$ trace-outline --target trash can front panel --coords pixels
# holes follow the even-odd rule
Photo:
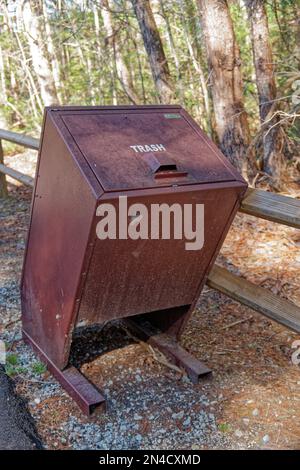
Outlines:
[[[84,325],[103,322],[115,318],[123,317],[170,308],[193,303],[203,279],[221,241],[226,234],[228,223],[236,205],[239,187],[205,188],[201,185],[192,190],[157,194],[152,190],[146,195],[133,195],[127,198],[128,207],[135,203],[143,203],[147,209],[149,217],[147,218],[149,239],[101,240],[97,239],[93,253],[79,310],[78,323]],[[196,228],[195,204],[204,204],[204,226],[198,225],[198,239],[184,239],[174,239],[171,225],[170,239],[151,239],[151,206],[163,203],[171,207],[176,204],[181,207],[182,221],[184,214],[184,205],[194,204],[192,227]],[[105,198],[105,202],[113,204],[116,210],[117,221],[119,217],[118,208],[118,198],[110,199]],[[200,240],[202,228],[204,235],[204,243],[201,249],[192,250]]]

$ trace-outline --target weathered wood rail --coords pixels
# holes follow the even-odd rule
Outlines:
[[[284,299],[266,289],[260,287],[220,266],[215,265],[208,276],[207,283],[208,286],[219,291],[233,299],[251,308],[277,322],[299,333],[300,333],[300,308],[291,302]],[[241,205],[240,212],[296,228],[300,229],[300,200],[256,189],[249,188],[246,193]],[[12,169],[4,165],[3,160],[3,152],[1,140],[6,140],[31,149],[38,150],[39,146],[39,140],[28,136],[0,129],[0,197],[7,194],[5,175],[7,175],[30,187],[34,187],[34,178]]]
[[[31,149],[38,150],[39,146],[39,139],[34,138],[30,136],[23,135],[15,132],[0,129],[0,197],[7,197],[7,186],[5,174],[16,180],[28,186],[34,187],[34,179],[28,175],[26,175],[16,170],[10,168],[4,165],[4,155],[3,151],[2,140],[5,140]]]

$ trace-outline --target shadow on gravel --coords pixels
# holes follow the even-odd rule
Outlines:
[[[43,446],[37,432],[34,421],[28,410],[25,400],[17,395],[15,389],[13,382],[5,373],[3,366],[0,365],[0,450],[16,450],[43,449]]]
[[[79,368],[85,363],[91,362],[98,357],[105,353],[119,349],[135,342],[133,338],[128,336],[124,329],[119,321],[111,321],[104,325],[96,325],[85,327],[75,329],[72,342],[70,359],[70,363]]]

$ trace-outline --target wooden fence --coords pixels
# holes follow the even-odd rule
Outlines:
[[[253,309],[275,321],[295,331],[300,333],[300,307],[274,294],[270,291],[254,284],[222,267],[215,264],[207,279],[207,285],[219,291],[237,301]],[[300,229],[300,200],[267,192],[261,190],[249,188],[241,204],[240,211],[244,213],[275,222]],[[30,187],[34,187],[34,179],[29,176],[5,166],[3,162],[3,157],[2,140],[9,141],[28,148],[38,150],[39,146],[39,140],[34,138],[5,130],[0,130],[0,195],[5,196],[7,193],[5,174]]]

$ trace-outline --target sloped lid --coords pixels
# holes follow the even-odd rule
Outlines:
[[[179,107],[162,107],[149,108],[145,107],[109,108],[86,108],[62,111],[60,115],[66,127],[105,191],[125,190],[189,184],[232,181],[237,179],[236,172],[225,158],[188,115]]]

